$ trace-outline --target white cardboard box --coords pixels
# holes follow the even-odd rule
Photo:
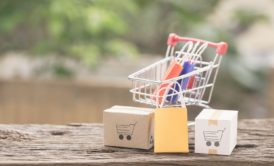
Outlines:
[[[237,129],[238,115],[238,111],[226,110],[205,109],[195,118],[195,153],[217,154],[224,155],[230,155],[237,143]]]
[[[104,111],[103,115],[104,131],[104,145],[122,147],[133,148],[148,149],[152,148],[153,144],[153,126],[154,124],[153,119],[154,113],[154,109],[136,107],[120,106],[114,106]]]

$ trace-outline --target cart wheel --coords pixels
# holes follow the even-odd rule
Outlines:
[[[122,141],[124,137],[121,133],[119,136],[120,141],[121,139]]]
[[[214,145],[217,147],[220,145],[219,142],[215,142]]]
[[[211,146],[211,142],[209,141],[207,141],[206,144],[207,146]]]
[[[131,136],[129,134],[127,137],[127,140],[131,140]]]

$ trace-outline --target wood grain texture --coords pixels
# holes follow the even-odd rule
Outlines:
[[[4,165],[13,166],[17,165],[48,166],[76,166],[99,165],[189,165],[242,165],[274,165],[274,119],[264,119],[260,120],[243,120],[239,122],[238,139],[238,144],[231,156],[220,156],[214,155],[194,154],[194,138],[193,127],[190,128],[190,154],[154,154],[152,150],[148,151],[144,150],[115,148],[113,147],[104,147],[103,142],[103,124],[80,124],[58,125],[0,125],[0,165]]]

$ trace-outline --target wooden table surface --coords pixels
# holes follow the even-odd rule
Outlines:
[[[0,125],[0,165],[34,165],[38,166],[47,165],[53,166],[60,165],[78,166],[93,165],[178,165],[241,165],[274,165],[274,119],[262,119],[260,120],[242,120],[239,122],[238,137],[238,143],[231,156],[224,156],[197,154],[193,154],[194,148],[193,127],[190,128],[190,154],[154,154],[152,150],[146,151],[147,150],[127,149],[108,147],[104,147],[103,142],[103,124],[80,124],[58,125]]]

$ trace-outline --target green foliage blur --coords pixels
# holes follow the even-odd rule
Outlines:
[[[256,68],[245,60],[240,54],[236,39],[247,33],[255,24],[261,21],[267,22],[268,18],[259,10],[254,11],[247,5],[224,14],[221,10],[225,0],[111,0],[0,0],[0,56],[8,52],[22,53],[29,56],[44,56],[45,58],[35,58],[46,62],[38,67],[34,71],[37,76],[50,76],[50,78],[73,78],[79,74],[77,69],[82,67],[90,72],[96,71],[96,67],[100,67],[99,63],[111,56],[119,57],[120,59],[148,54],[155,55],[163,55],[166,50],[166,40],[170,31],[185,36],[204,39],[212,41],[223,41],[227,42],[229,46],[229,50],[223,59],[218,77],[216,83],[216,89],[214,93],[217,103],[226,103],[225,105],[232,108],[252,98],[251,92],[259,93],[262,97],[264,93],[269,93],[266,85],[267,79],[267,69],[263,68]],[[65,60],[70,60],[78,65],[68,67]],[[220,12],[222,16],[227,16],[230,18],[222,17],[214,17]],[[226,21],[228,24],[220,25],[216,25]],[[248,102],[248,108],[254,106]]]
[[[198,0],[197,2],[172,0],[168,1],[162,0],[134,0],[37,0],[0,0],[0,51],[20,50],[27,51],[36,55],[44,56],[53,53],[62,56],[69,56],[78,59],[85,64],[89,66],[94,66],[105,56],[133,56],[137,55],[139,51],[155,53],[162,53],[166,49],[162,47],[166,40],[168,33],[172,31],[179,33],[186,34],[199,24],[204,21],[206,15],[210,13],[216,5],[218,1],[214,0]]]
[[[239,54],[235,45],[235,38],[246,31],[258,20],[268,20],[264,15],[247,10],[240,10],[234,13],[234,23],[232,27],[215,27],[209,24],[207,19],[209,15],[213,13],[220,0],[197,0],[193,1],[183,0],[0,0],[0,53],[11,51],[26,51],[30,55],[47,56],[53,54],[59,56],[75,58],[87,66],[94,67],[99,64],[101,60],[108,56],[133,57],[142,53],[163,54],[166,48],[165,45],[167,37],[170,32],[175,32],[180,35],[212,40],[213,41],[226,41],[229,45],[229,53],[223,66],[228,71],[234,64],[239,62]],[[242,71],[245,76],[250,78],[244,80],[253,80],[253,81],[241,83],[252,89],[256,89],[261,82],[262,78],[256,72],[252,72],[243,64],[239,64],[237,70]],[[70,76],[74,73],[58,63],[55,72],[58,75]],[[236,72],[231,72],[232,77],[237,77]]]

